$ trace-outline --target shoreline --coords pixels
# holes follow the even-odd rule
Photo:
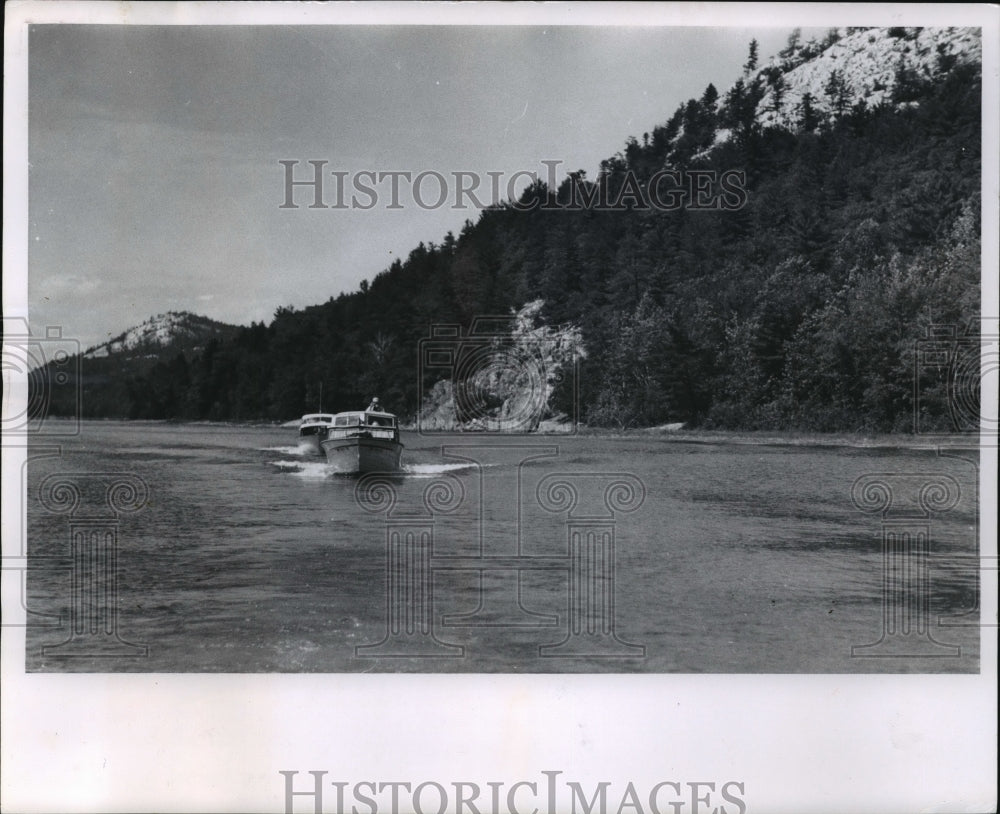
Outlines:
[[[457,430],[440,430],[420,432],[411,425],[400,427],[403,433],[429,438],[462,438],[479,436],[489,438],[524,437],[563,438],[647,439],[665,443],[728,444],[755,446],[833,447],[903,449],[933,449],[941,447],[979,447],[983,437],[969,434],[951,433],[932,434],[876,433],[841,431],[826,433],[798,430],[722,430],[652,427],[617,429],[581,426],[575,429],[549,429],[525,433],[485,433]],[[88,418],[81,420],[81,424],[129,424],[137,427],[167,425],[212,428],[291,430],[298,426],[299,419],[287,422],[267,421],[212,421],[204,420]],[[46,420],[62,423],[73,419],[51,418]]]

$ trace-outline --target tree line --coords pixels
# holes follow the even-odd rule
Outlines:
[[[553,409],[566,411],[578,397],[580,418],[590,425],[622,428],[677,422],[719,428],[902,431],[913,427],[915,353],[931,325],[967,325],[979,315],[980,74],[978,66],[955,64],[943,54],[933,75],[913,75],[900,66],[893,98],[879,106],[854,97],[836,70],[825,83],[823,105],[806,95],[794,111],[793,126],[761,127],[757,113],[768,91],[772,104],[782,105],[782,70],[758,71],[755,42],[740,80],[723,96],[711,85],[661,124],[601,163],[598,179],[576,171],[554,190],[540,181],[525,189],[519,202],[492,206],[439,243],[421,244],[355,291],[303,309],[279,308],[269,324],[254,323],[195,352],[184,350],[137,369],[108,359],[83,362],[84,415],[213,420],[286,420],[317,408],[322,385],[324,410],[356,409],[376,393],[388,408],[406,417],[417,413],[419,394],[453,371],[419,365],[419,344],[435,324],[466,325],[482,314],[508,314],[528,302],[542,298],[546,323],[578,325],[588,353],[579,370],[578,392],[567,389]],[[557,206],[599,180],[616,194],[629,177],[647,181],[663,169],[745,173],[746,202],[737,210],[647,209],[626,204],[614,209]],[[921,401],[928,422],[947,425],[947,384],[940,376]]]

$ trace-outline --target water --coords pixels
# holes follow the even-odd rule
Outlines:
[[[459,671],[480,672],[976,672],[979,668],[976,571],[976,470],[971,464],[924,448],[817,444],[736,436],[693,439],[652,435],[501,438],[463,435],[431,438],[404,433],[404,471],[365,493],[366,480],[328,473],[321,460],[296,447],[294,429],[92,421],[54,457],[34,459],[28,467],[29,611],[26,662],[28,671],[251,672]],[[881,639],[884,621],[917,593],[887,594],[883,586],[882,514],[861,512],[851,501],[852,487],[860,476],[887,472],[895,490],[890,529],[930,529],[930,575],[907,638],[899,630],[875,650],[855,650]],[[70,525],[102,513],[94,529],[117,529],[117,620],[87,605],[108,582],[78,563],[81,604],[73,606]],[[396,560],[394,589],[387,582],[387,532],[434,535],[427,559]],[[109,513],[103,489],[124,473],[148,487],[148,501],[135,512]],[[44,507],[38,498],[58,472],[84,487],[73,516]],[[915,495],[928,478],[957,486],[952,508],[922,521]],[[614,550],[586,544],[587,534],[614,536]],[[573,508],[559,502],[569,493],[552,481],[574,484],[578,500]],[[403,635],[385,641],[394,617]],[[59,647],[78,624],[75,647]],[[582,549],[569,544],[574,529],[582,534]],[[623,487],[606,498],[605,488],[617,479]],[[377,502],[391,493],[393,507]]]

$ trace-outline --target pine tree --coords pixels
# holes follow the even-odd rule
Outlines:
[[[749,46],[748,58],[743,67],[744,76],[747,77],[757,69],[759,45],[757,39],[752,39]]]
[[[786,86],[783,74],[779,73],[775,77],[771,86],[772,100],[772,108],[775,113],[780,112],[784,102]]]
[[[714,85],[710,83],[706,88],[701,98],[700,102],[703,109],[708,113],[714,116],[716,112],[719,94]]]
[[[798,107],[799,121],[799,125],[800,129],[806,132],[812,132],[816,130],[820,122],[820,117],[814,106],[814,100],[811,93],[807,92],[803,95]]]
[[[853,96],[847,83],[839,71],[833,70],[824,86],[824,92],[828,99],[831,109],[838,118],[844,114],[851,106]]]
[[[801,46],[801,28],[795,28],[790,34],[787,40],[786,46],[783,50],[779,52],[779,56],[783,58],[789,58],[794,56]]]

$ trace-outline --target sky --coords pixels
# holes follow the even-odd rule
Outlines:
[[[501,192],[516,171],[548,173],[541,161],[557,161],[556,180],[579,168],[594,176],[601,161],[665,120],[688,98],[700,96],[710,81],[723,93],[740,75],[751,38],[759,39],[762,62],[784,46],[791,28],[715,28],[510,26],[177,26],[44,24],[29,32],[29,311],[33,333],[55,324],[87,348],[167,310],[187,310],[230,323],[269,322],[278,306],[306,307],[355,289],[422,242],[437,242],[479,216],[474,206],[453,210],[456,171],[475,173],[484,179],[477,195],[490,198],[488,172],[502,173]],[[348,186],[357,172],[439,172],[448,182],[449,201],[441,208],[421,209],[402,178],[398,209],[390,209],[390,181],[374,184],[379,200],[372,209],[313,209],[310,189],[294,189],[295,209],[285,207],[284,160],[293,160],[295,181],[313,177],[309,160],[326,161],[324,172],[345,172]],[[426,205],[438,198],[439,183],[429,175],[419,189]],[[323,203],[336,203],[335,178],[326,175]]]

